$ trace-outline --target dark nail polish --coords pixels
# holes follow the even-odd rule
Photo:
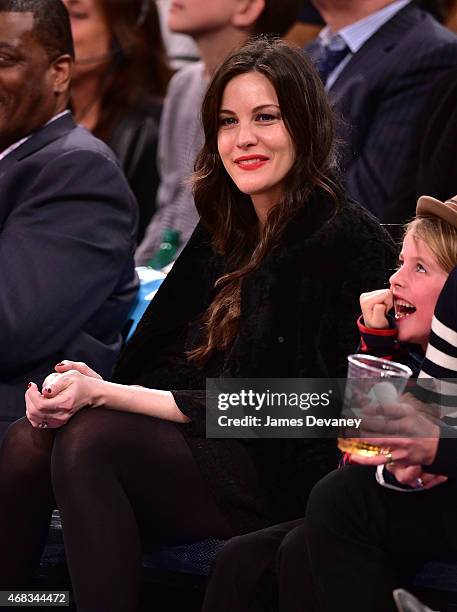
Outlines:
[[[48,387],[43,390],[47,393],[51,393],[52,389]]]
[[[60,362],[56,364],[56,368],[57,366],[61,366],[66,365],[62,362]]]
[[[32,382],[29,382],[28,384],[28,388],[30,388],[32,386]]]

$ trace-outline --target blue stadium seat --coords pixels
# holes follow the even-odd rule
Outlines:
[[[200,576],[208,575],[212,561],[224,544],[224,540],[207,539],[187,544],[161,547],[144,555],[143,565],[146,570],[157,569],[171,572],[184,573]],[[42,574],[51,569],[65,565],[65,558],[61,524],[59,512],[55,510],[52,517],[50,530],[46,546],[42,557],[40,570]]]

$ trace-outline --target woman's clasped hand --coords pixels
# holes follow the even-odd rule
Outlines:
[[[41,391],[35,383],[31,382],[25,395],[26,405],[26,415],[33,427],[44,428],[42,427],[58,428],[66,424],[75,413],[84,407],[97,405],[97,400],[100,396],[101,391],[99,383],[103,378],[84,363],[65,360],[55,366],[56,372],[51,374],[44,380]]]

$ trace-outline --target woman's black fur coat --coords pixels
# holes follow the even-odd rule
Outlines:
[[[178,407],[192,419],[192,424],[181,426],[201,471],[218,502],[238,533],[258,528],[272,522],[288,520],[302,515],[309,490],[318,479],[336,466],[335,441],[303,440],[263,440],[205,439],[204,378],[220,375],[246,378],[255,377],[338,377],[346,374],[346,356],[357,349],[358,339],[356,320],[359,313],[359,296],[361,292],[384,287],[394,264],[394,249],[391,240],[372,216],[354,202],[344,202],[340,211],[328,221],[330,204],[326,194],[318,193],[311,198],[300,214],[287,228],[278,246],[269,253],[258,270],[243,281],[239,331],[232,346],[215,365],[210,362],[202,371],[187,362],[183,353],[189,345],[189,324],[197,320],[209,304],[214,294],[213,283],[221,272],[223,262],[212,249],[208,232],[199,226],[157,294],[120,359],[114,377],[119,382],[172,390]],[[256,484],[249,467],[253,462],[260,484]]]

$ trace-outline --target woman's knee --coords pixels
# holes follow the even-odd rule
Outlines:
[[[14,470],[18,476],[20,472],[26,474],[33,473],[44,468],[49,470],[52,449],[54,438],[54,431],[50,430],[44,430],[33,428],[28,419],[24,417],[10,425],[4,438],[0,450],[0,463],[7,466],[9,471]]]
[[[116,453],[116,446],[109,428],[105,426],[105,414],[110,411],[88,408],[79,412],[63,427],[57,431],[52,454],[52,478],[54,487],[58,489],[63,485],[67,485],[76,479],[87,478],[105,464],[111,462]]]
[[[33,428],[27,418],[24,417],[14,422],[8,427],[1,445],[1,453],[9,452],[13,449],[17,449],[21,448],[21,450],[25,447],[31,445],[31,433]]]

